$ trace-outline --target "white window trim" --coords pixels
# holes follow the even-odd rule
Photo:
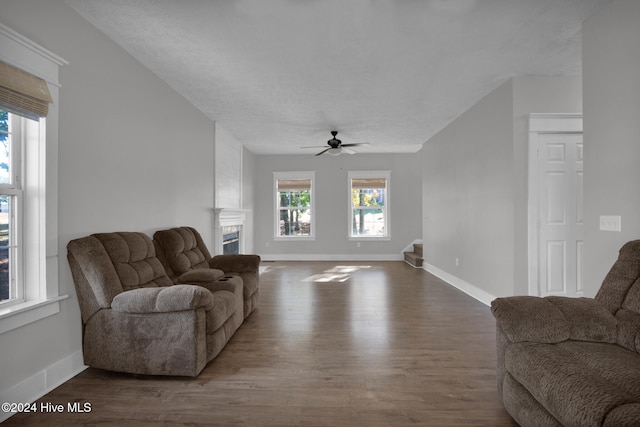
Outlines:
[[[351,241],[388,241],[392,239],[391,234],[390,206],[391,206],[390,200],[391,172],[389,171],[348,171],[347,190],[348,197],[347,202],[347,239]],[[383,178],[386,180],[385,199],[385,204],[384,208],[385,214],[385,236],[352,236],[352,178]]]
[[[0,334],[55,314],[60,311],[59,301],[69,297],[59,293],[58,267],[59,263],[58,244],[58,123],[59,87],[58,76],[59,68],[69,63],[63,59],[0,23],[0,60],[22,69],[46,81],[53,100],[46,119],[40,121],[39,156],[39,166],[36,174],[26,177],[37,181],[37,188],[27,197],[36,197],[39,202],[37,209],[32,210],[24,217],[23,232],[24,244],[37,250],[25,251],[24,266],[26,286],[23,302],[0,307]]]
[[[312,241],[316,239],[315,229],[317,219],[315,213],[315,171],[295,171],[293,172],[273,172],[273,199],[274,203],[273,234],[273,239],[276,241]],[[279,205],[277,184],[279,179],[310,179],[311,183],[311,195],[310,199],[311,209],[311,213],[310,236],[279,236]]]

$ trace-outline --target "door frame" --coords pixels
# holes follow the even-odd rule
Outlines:
[[[538,164],[539,142],[539,134],[583,134],[583,122],[582,113],[530,113],[529,117],[528,148],[528,294],[534,296],[540,296],[538,271],[539,267],[539,220],[538,215],[539,209],[539,171]]]

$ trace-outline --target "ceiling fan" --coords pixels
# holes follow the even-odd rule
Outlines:
[[[343,153],[352,154],[356,153],[355,151],[346,147],[363,146],[370,145],[367,143],[358,143],[342,144],[342,141],[336,138],[338,131],[333,130],[335,131],[331,131],[333,138],[327,141],[329,147],[318,153],[314,156],[318,156],[326,153],[330,155],[337,156]],[[303,147],[306,148],[310,148],[323,147],[325,146],[315,146],[311,147]]]

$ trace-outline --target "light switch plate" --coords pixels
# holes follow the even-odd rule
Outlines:
[[[600,231],[614,231],[621,232],[621,216],[617,215],[600,215]]]

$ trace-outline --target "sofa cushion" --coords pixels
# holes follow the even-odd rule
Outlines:
[[[100,240],[93,236],[89,236],[72,240],[67,245],[69,262],[80,305],[82,315],[84,323],[98,311],[103,308],[109,308],[114,297],[124,291],[116,270]]]
[[[166,230],[158,231],[154,234],[154,238],[158,243],[162,251],[167,262],[171,268],[178,276],[194,268],[209,268],[208,264],[209,254],[204,252],[199,244],[199,240],[192,229],[188,227],[181,227]]]
[[[500,327],[511,342],[522,342],[526,341],[544,343],[556,343],[568,340],[593,341],[616,343],[616,330],[617,320],[604,306],[592,299],[585,298],[549,297],[541,298],[530,296],[516,296],[518,297],[498,298],[491,303],[492,312]]]
[[[133,232],[115,232],[111,233],[100,233],[92,235],[101,242],[113,264],[118,275],[124,291],[145,287],[169,286],[174,284],[167,275],[160,261],[156,256],[152,240],[143,233]]]
[[[618,258],[606,276],[602,284],[595,297],[595,299],[606,307],[613,315],[619,309],[628,297],[628,294],[631,287],[638,286],[638,281],[640,277],[640,240],[635,240],[626,243],[620,250]]]
[[[640,334],[637,332],[640,331],[640,313],[622,308],[616,314],[616,318],[618,322],[618,332],[617,343],[626,348],[637,352],[640,351]]]
[[[640,355],[614,344],[572,341],[553,344],[545,344],[526,342],[508,344],[505,355],[505,366],[514,379],[518,382],[557,419],[564,425],[585,426],[601,426],[610,412],[617,408],[623,413],[625,405],[640,404]]]
[[[569,328],[569,339],[581,341],[590,341],[611,343],[615,343],[617,338],[617,320],[605,307],[593,299],[589,298],[572,298],[557,296],[549,296],[545,298],[561,311]]]

